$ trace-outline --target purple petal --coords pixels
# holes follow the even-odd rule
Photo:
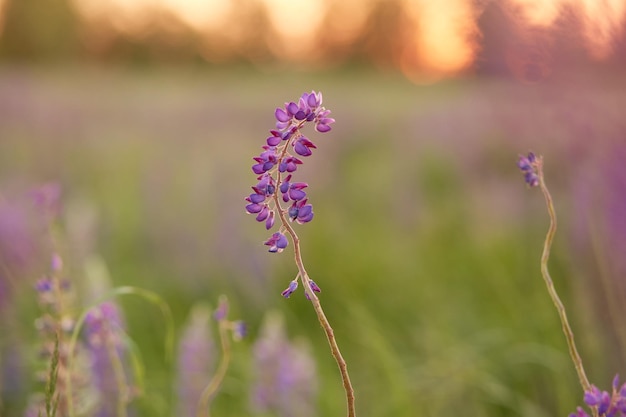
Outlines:
[[[327,132],[331,130],[331,128],[330,126],[326,124],[325,124],[320,123],[316,124],[315,128],[318,132],[323,133]]]
[[[266,141],[269,146],[276,146],[281,142],[282,138],[277,136],[269,136]]]
[[[276,243],[276,246],[281,249],[283,249],[287,247],[288,245],[288,240],[286,236],[280,233],[278,234],[280,235]]]
[[[299,110],[297,103],[291,102],[287,105],[287,111],[291,116],[296,115],[296,114]]]
[[[252,166],[252,171],[256,174],[261,174],[267,171],[264,168],[264,164],[260,163]]]
[[[289,197],[291,200],[298,201],[304,199],[306,196],[306,192],[302,191],[304,190],[295,189],[291,189],[289,192]]]
[[[256,217],[256,221],[260,222],[265,221],[268,217],[270,212],[268,207],[269,206],[265,205]]]
[[[286,122],[290,121],[291,117],[286,111],[281,108],[277,108],[275,111],[275,118],[280,122],[286,123]]]
[[[262,203],[264,200],[265,202],[266,196],[263,194],[253,193],[252,195],[251,193],[248,199],[251,203]]]
[[[263,205],[252,203],[254,204],[249,204],[245,207],[247,212],[251,214],[255,214],[261,212],[262,208],[263,210]]]
[[[312,280],[309,280],[310,287],[312,290],[312,291],[320,293],[321,291],[320,287]]]
[[[294,149],[296,153],[304,157],[310,156],[312,153],[312,151],[300,141],[297,141],[294,145]]]
[[[302,224],[309,222],[313,219],[314,215],[311,205],[306,205],[300,209],[296,219],[297,223]]]
[[[275,222],[275,217],[273,209],[272,211],[271,210],[265,224],[266,230],[270,230],[273,226]]]
[[[310,107],[314,108],[318,106],[319,104],[316,95],[314,91],[313,91],[308,95],[307,99],[307,103]]]

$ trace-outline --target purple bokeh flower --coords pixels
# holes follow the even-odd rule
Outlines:
[[[178,409],[177,415],[183,417],[190,417],[196,415],[199,400],[204,389],[209,382],[213,375],[216,356],[214,340],[211,330],[211,310],[206,306],[199,305],[193,308],[185,325],[178,347],[177,371]],[[219,306],[213,316],[218,316],[221,314]]]
[[[539,186],[539,178],[537,172],[537,164],[540,163],[540,158],[537,158],[533,152],[529,152],[527,156],[520,155],[518,160],[517,165],[523,173],[525,181],[529,186],[534,187]]]
[[[310,417],[317,415],[315,404],[317,389],[317,377],[314,360],[310,355],[306,345],[291,343],[287,337],[282,317],[276,313],[269,313],[265,319],[259,337],[253,346],[254,356],[253,366],[255,378],[251,401],[253,415],[272,415]]]
[[[92,362],[91,368],[95,384],[99,392],[98,403],[95,407],[94,415],[100,417],[107,417],[116,415],[119,401],[128,402],[130,398],[128,389],[131,385],[131,376],[127,371],[122,375],[116,375],[114,363],[121,363],[124,370],[128,369],[128,358],[122,334],[125,328],[120,308],[113,302],[104,302],[89,312],[85,321],[87,348],[91,354]],[[120,378],[122,378],[125,386],[120,386]]]

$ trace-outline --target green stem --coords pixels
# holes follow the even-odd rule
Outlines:
[[[207,386],[202,393],[201,397],[198,404],[197,417],[209,417],[210,415],[209,407],[210,401],[214,394],[216,393],[224,378],[228,369],[231,355],[230,344],[228,330],[228,323],[225,319],[219,320],[219,331],[222,353],[221,361],[215,374]]]

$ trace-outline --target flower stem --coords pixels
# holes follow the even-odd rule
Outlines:
[[[294,251],[295,261],[304,290],[311,302],[321,326],[325,333],[333,356],[336,362],[340,372],[346,397],[347,405],[347,413],[348,417],[355,417],[355,403],[354,390],[352,386],[346,363],[341,353],[335,337],[334,332],[324,312],[319,299],[312,289],[310,284],[311,280],[308,275],[305,269],[301,254],[299,239],[293,228],[286,219],[284,210],[277,210],[283,225],[291,237],[294,245]],[[275,193],[274,197],[276,201],[277,207],[279,206],[278,198]]]
[[[210,415],[209,407],[210,401],[215,393],[216,393],[224,378],[228,369],[231,355],[230,342],[228,332],[228,323],[223,319],[219,321],[219,331],[222,353],[222,357],[217,370],[215,374],[207,386],[202,393],[201,397],[198,404],[197,417],[209,417]]]
[[[550,220],[550,225],[545,239],[541,261],[541,272],[551,298],[557,310],[561,323],[563,332],[567,342],[569,353],[575,367],[579,381],[584,391],[587,392],[591,390],[591,385],[586,375],[581,358],[577,349],[574,338],[574,334],[570,326],[564,306],[555,288],[548,269],[548,264],[551,248],[557,228],[557,219],[552,198],[546,185],[544,179],[542,161],[540,158],[537,164],[537,170],[539,181],[539,186],[545,198]],[[597,409],[592,406],[593,417],[597,417]]]

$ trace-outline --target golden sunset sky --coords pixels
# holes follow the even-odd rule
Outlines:
[[[254,7],[263,8],[269,19],[272,39],[270,46],[272,53],[280,59],[297,61],[309,57],[314,59],[318,36],[321,31],[332,29],[332,37],[345,38],[346,45],[361,31],[375,5],[383,0],[104,0],[72,0],[78,11],[86,21],[99,22],[105,20],[116,29],[129,34],[147,24],[145,16],[154,16],[147,11],[159,11],[173,15],[200,34],[220,33],[223,37],[236,36],[235,32],[245,30],[237,21],[242,9]],[[405,7],[409,30],[405,34],[405,47],[396,65],[410,76],[411,68],[419,64],[420,70],[437,74],[453,74],[468,66],[473,60],[475,47],[468,41],[476,31],[474,24],[477,11],[472,9],[468,0],[402,0]],[[575,5],[585,18],[585,38],[589,44],[588,49],[600,59],[606,52],[611,31],[618,26],[625,13],[626,0],[513,0],[521,7],[528,21],[538,25],[549,25],[557,15],[560,6],[567,3]]]

